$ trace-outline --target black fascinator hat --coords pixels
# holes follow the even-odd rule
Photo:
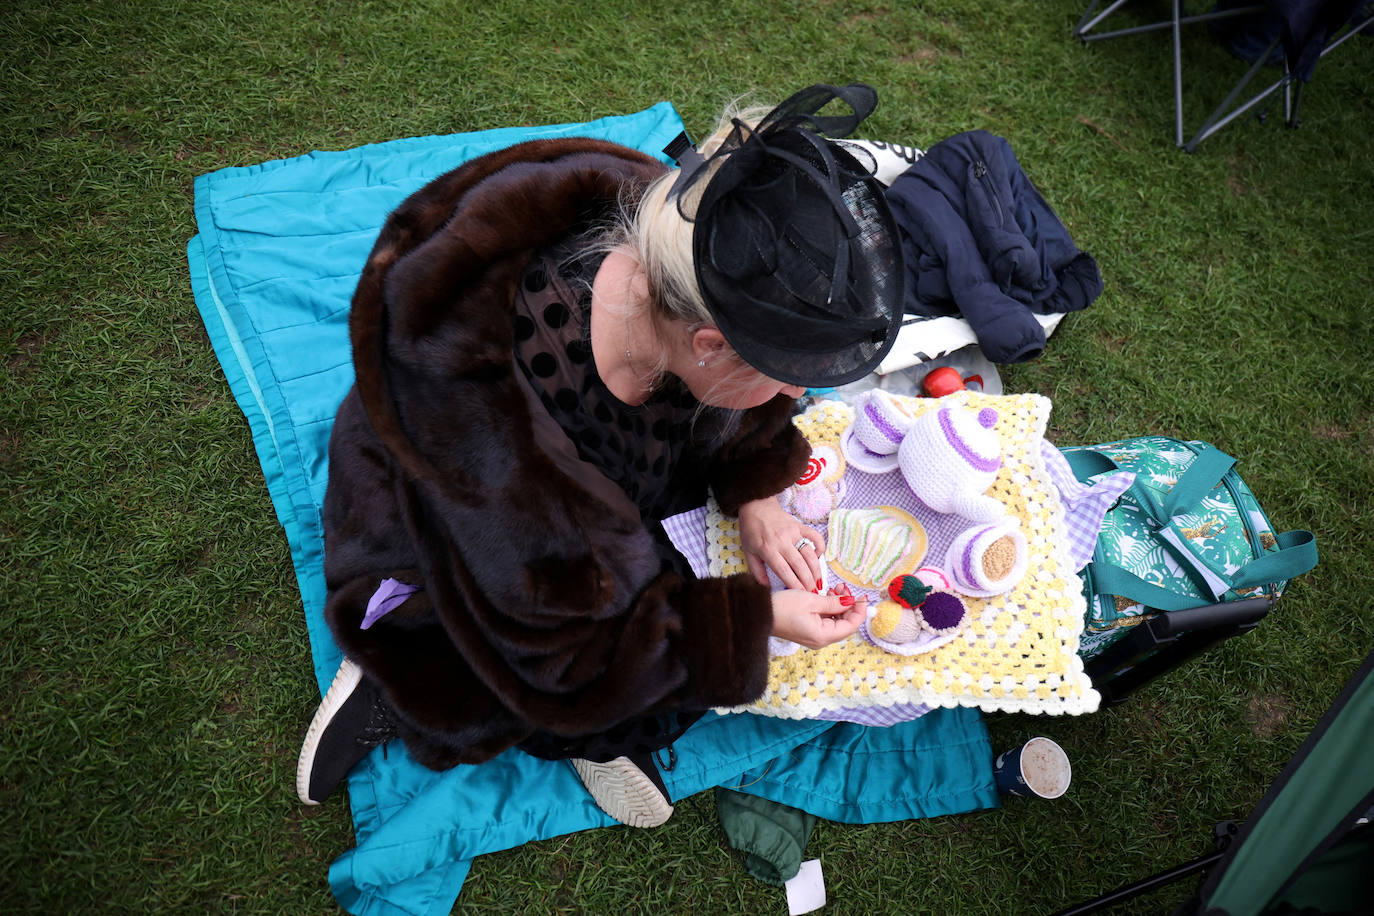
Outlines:
[[[683,134],[665,149],[683,168],[670,193],[684,218],[693,222],[693,257],[697,282],[717,327],[741,358],[768,377],[793,385],[824,387],[852,383],[875,369],[892,347],[901,321],[904,272],[896,229],[881,185],[847,148],[825,138],[848,136],[876,106],[876,92],[865,84],[816,85],[800,91],[773,109],[753,129],[738,120],[719,149],[703,159]],[[818,112],[834,101],[850,108],[848,115],[820,116]]]

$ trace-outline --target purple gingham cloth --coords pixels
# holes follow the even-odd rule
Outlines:
[[[705,537],[707,508],[703,506],[664,519],[661,523],[676,549],[687,559],[694,574],[700,579],[709,576],[709,562]]]
[[[1074,476],[1063,454],[1052,444],[1041,441],[1041,455],[1051,479],[1061,496],[1064,505],[1068,555],[1073,569],[1078,572],[1090,561],[1104,516],[1114,503],[1134,482],[1134,474],[1124,471],[1104,477],[1090,484],[1080,483]],[[709,568],[705,537],[706,507],[700,507],[663,520],[662,524],[674,545],[689,562],[694,573],[699,577],[707,577]],[[855,502],[852,496],[845,502]]]
[[[1063,454],[1053,445],[1042,440],[1040,452],[1046,471],[1061,497],[1065,515],[1066,547],[1071,566],[1077,572],[1090,561],[1105,514],[1134,481],[1134,473],[1121,472],[1104,477],[1090,484],[1081,483],[1075,478]],[[661,523],[674,545],[687,560],[697,577],[709,576],[709,560],[706,543],[706,506],[667,518]],[[869,706],[826,711],[816,715],[818,719],[852,722],[872,726],[889,726],[920,717],[932,708],[923,704],[897,704],[891,707]],[[893,473],[879,475],[859,474],[852,477],[843,502],[849,505],[867,505],[904,502],[894,497]],[[936,540],[944,541],[958,530],[939,517],[934,518],[913,498],[917,515],[926,526],[933,546]],[[899,491],[909,492],[903,485]]]
[[[877,706],[855,707],[846,709],[824,710],[814,716],[819,720],[849,722],[870,726],[887,727],[918,718],[931,711],[932,707],[922,704],[910,704],[904,703],[886,707]]]
[[[1072,569],[1077,572],[1090,562],[1105,515],[1116,501],[1135,481],[1135,473],[1123,471],[1111,474],[1089,484],[1078,482],[1064,456],[1055,446],[1042,440],[1040,451],[1045,467],[1060,495],[1064,506],[1067,538],[1067,550]]]

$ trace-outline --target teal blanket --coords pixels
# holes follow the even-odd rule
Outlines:
[[[341,660],[323,617],[325,598],[321,510],[327,477],[327,442],[335,411],[353,380],[347,322],[350,298],[362,265],[388,212],[427,181],[478,155],[531,138],[581,135],[615,141],[656,155],[683,127],[672,105],[660,103],[639,113],[589,122],[399,140],[341,152],[325,152],[201,175],[195,183],[196,235],[187,250],[193,296],[234,395],[247,418],[274,507],[287,536],[303,602],[316,677],[323,692]],[[359,915],[449,913],[475,855],[611,823],[583,791],[570,767],[511,751],[488,763],[435,773],[416,765],[398,745],[375,751],[348,779],[357,845],[332,864],[330,886],[342,906]],[[664,778],[675,800],[717,785],[748,787],[744,790],[841,822],[879,822],[967,811],[996,806],[987,733],[976,710],[956,708],[886,729],[812,721],[794,722],[749,715],[706,716],[675,745],[679,764]],[[302,719],[312,705],[302,697]]]

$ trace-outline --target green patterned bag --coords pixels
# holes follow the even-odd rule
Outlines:
[[[1204,442],[1149,436],[1088,447],[1071,447],[1063,450],[1078,480],[1088,482],[1119,469],[1136,473],[1136,481],[1106,516],[1092,559],[1083,573],[1087,613],[1079,654],[1088,659],[1121,638],[1131,627],[1155,614],[1262,596],[1277,600],[1289,579],[1315,567],[1318,558],[1313,533],[1300,530],[1276,533],[1249,487],[1234,469],[1235,459]]]

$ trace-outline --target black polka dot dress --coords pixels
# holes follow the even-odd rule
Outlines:
[[[657,521],[704,504],[707,493],[703,466],[712,442],[718,441],[720,414],[712,410],[700,411],[695,397],[672,376],[642,405],[625,405],[608,390],[597,371],[589,342],[591,285],[605,253],[580,251],[575,242],[565,242],[535,254],[525,272],[514,306],[515,361],[550,414],[576,447],[579,456],[620,487],[635,502],[657,546],[662,565],[686,578],[694,577],[685,559],[678,553]],[[696,711],[677,712],[632,718],[605,732],[569,738],[538,729],[519,746],[535,756],[556,759],[575,757],[601,761],[665,748],[702,715]]]
[[[699,412],[697,399],[675,378],[668,377],[643,405],[627,406],[610,392],[596,370],[589,339],[591,286],[604,252],[578,253],[574,243],[565,242],[535,254],[523,277],[514,310],[515,359],[548,411],[576,447],[579,455],[622,489],[639,508],[646,524],[703,504],[707,495],[701,466],[716,429],[714,411]]]

